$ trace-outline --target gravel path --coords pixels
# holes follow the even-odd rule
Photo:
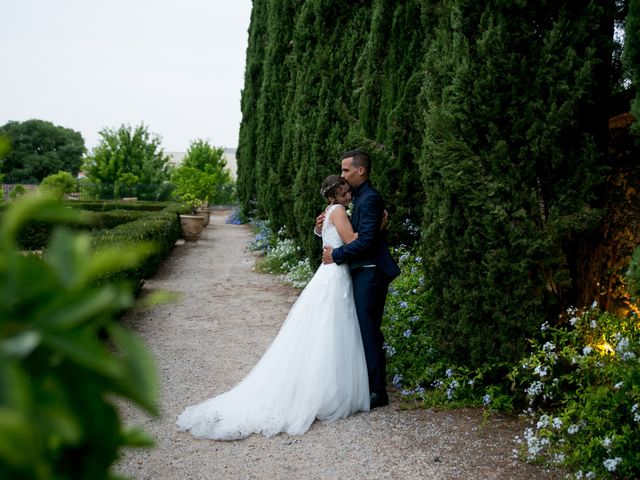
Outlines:
[[[123,321],[142,336],[155,357],[161,382],[161,418],[153,419],[133,407],[123,406],[122,413],[127,424],[140,426],[157,440],[153,450],[133,449],[125,451],[117,470],[138,479],[445,479],[561,479],[561,474],[521,462],[512,458],[513,438],[523,428],[512,418],[496,415],[483,424],[481,410],[467,409],[441,412],[430,410],[401,410],[397,398],[391,397],[391,405],[330,424],[315,422],[304,436],[293,437],[283,434],[268,439],[256,434],[242,441],[224,442],[193,439],[190,434],[176,431],[175,420],[184,407],[225,391],[242,379],[260,357],[275,335],[299,292],[270,276],[253,272],[255,256],[245,248],[252,238],[249,226],[225,225],[227,211],[213,211],[211,222],[199,242],[177,245],[156,276],[144,284],[147,291],[160,288],[183,293],[181,302],[130,313]]]

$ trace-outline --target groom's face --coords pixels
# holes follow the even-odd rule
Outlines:
[[[346,179],[349,184],[353,187],[358,187],[364,180],[363,171],[364,173],[364,167],[353,167],[353,157],[349,157],[342,160],[341,166],[342,172],[341,176]]]

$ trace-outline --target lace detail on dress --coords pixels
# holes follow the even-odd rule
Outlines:
[[[335,226],[331,220],[331,215],[336,208],[344,208],[343,205],[335,204],[328,207],[326,211],[325,222],[324,220],[322,231],[323,246],[329,246],[333,248],[338,248],[344,244]]]

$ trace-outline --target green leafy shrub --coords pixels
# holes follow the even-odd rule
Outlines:
[[[34,220],[27,220],[21,227],[16,239],[18,246],[23,250],[28,250],[33,251],[38,250],[42,250],[47,244],[56,225],[54,222]],[[91,224],[84,221],[79,223],[70,221],[66,223],[68,228],[77,231],[81,231],[89,229]]]
[[[59,171],[46,177],[45,177],[40,184],[40,188],[54,192],[53,194],[60,198],[61,198],[67,193],[75,192],[77,189],[77,181],[69,172],[63,171]]]
[[[531,419],[531,426],[520,441],[522,455],[529,461],[544,461],[569,467],[575,472],[575,478],[638,478],[640,474],[640,324],[637,316],[618,318],[608,313],[602,313],[595,303],[591,308],[579,313],[576,309],[569,309],[563,323],[555,328],[543,323],[543,340],[532,342],[533,352],[515,368],[511,376],[521,396],[525,397],[530,407],[527,412]]]
[[[385,348],[387,356],[387,372],[393,379],[393,385],[407,393],[424,393],[424,383],[430,384],[429,377],[435,378],[439,363],[428,327],[428,321],[424,316],[421,305],[425,294],[424,285],[424,271],[421,257],[412,255],[405,245],[393,250],[393,255],[397,258],[402,274],[391,283],[385,307],[382,328],[385,339]]]
[[[210,145],[207,141],[200,139],[192,141],[183,160],[182,165],[177,169],[186,168],[191,168],[207,174],[208,192],[203,198],[207,198],[210,203],[215,204],[228,204],[232,203],[235,197],[235,184],[231,178],[231,174],[226,165],[223,148]]]
[[[158,213],[154,211],[136,210],[107,210],[109,211],[96,212],[92,212],[91,219],[92,217],[91,226],[92,230],[101,229],[110,229],[118,226],[124,224],[139,220]]]
[[[27,192],[26,188],[22,185],[18,184],[13,187],[9,193],[9,200],[13,201],[22,196],[26,194]]]
[[[31,219],[51,222],[82,221],[80,212],[62,207],[50,197],[34,196],[17,201],[3,215],[0,229],[0,479],[99,479],[116,478],[111,469],[123,447],[150,445],[150,439],[140,431],[124,428],[114,402],[115,397],[133,402],[151,414],[157,414],[156,395],[156,377],[151,357],[143,344],[114,320],[119,313],[133,305],[133,294],[124,284],[105,283],[104,278],[114,272],[134,268],[150,251],[149,244],[139,244],[130,248],[91,249],[88,235],[76,235],[63,228],[56,229],[43,256],[23,255],[17,250],[16,235],[22,224]]]
[[[176,187],[174,193],[177,199],[190,207],[193,213],[204,204],[208,204],[208,202],[214,180],[213,176],[188,165],[182,165],[174,171],[171,178]]]

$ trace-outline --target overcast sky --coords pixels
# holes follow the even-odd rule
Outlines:
[[[240,102],[252,0],[3,0],[0,12],[0,126],[11,120],[22,121],[35,118],[80,131],[89,150],[99,143],[98,131],[105,127],[116,128],[123,124],[135,126],[143,122],[152,133],[160,134],[164,151],[186,151],[192,139],[206,139],[216,146],[236,148],[241,117]]]

